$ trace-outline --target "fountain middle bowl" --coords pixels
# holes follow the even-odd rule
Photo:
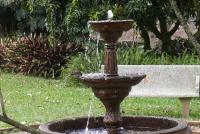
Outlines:
[[[82,81],[84,83],[90,87],[101,87],[105,88],[112,87],[122,87],[123,85],[128,87],[136,85],[141,82],[141,80],[145,78],[147,76],[144,74],[123,74],[115,76],[107,76],[103,73],[92,73],[88,74],[83,74],[79,76],[78,75],[78,79]]]
[[[123,101],[122,100],[128,95],[130,91],[132,86],[136,85],[141,82],[141,80],[145,78],[147,76],[144,74],[126,74],[115,76],[109,77],[111,76],[107,76],[103,73],[93,73],[89,74],[83,74],[77,78],[80,80],[85,84],[90,87],[91,87],[96,97],[97,97],[101,100],[108,100],[115,99]]]
[[[120,133],[123,134],[191,134],[191,130],[190,129],[187,125],[185,121],[171,118],[159,117],[148,117],[142,116],[134,117],[124,116],[122,126],[123,128]],[[48,123],[49,124],[42,125],[38,128],[42,131],[51,134],[85,134],[85,129],[88,121],[89,121],[88,127],[88,133],[93,134],[93,133],[98,134],[107,134],[105,126],[103,122],[103,117],[90,117],[89,120],[88,119],[87,117],[78,117],[80,118],[69,119],[65,119]]]
[[[87,23],[91,24],[92,29],[99,32],[100,31],[105,31],[106,29],[107,33],[109,31],[114,31],[112,30],[119,31],[126,31],[130,29],[133,25],[133,20],[103,20],[99,21],[90,21]]]

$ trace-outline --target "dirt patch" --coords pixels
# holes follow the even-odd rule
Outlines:
[[[200,121],[188,121],[188,125],[191,127],[193,134],[200,134]]]
[[[191,127],[193,134],[200,134],[200,126],[191,126]]]

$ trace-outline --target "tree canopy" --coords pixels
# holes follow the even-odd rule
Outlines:
[[[28,1],[22,0],[2,0],[0,3],[0,17],[3,13],[7,12],[10,16],[8,20],[0,19],[0,24],[7,24],[12,25],[12,28],[16,26],[21,33],[42,32],[47,32],[49,36],[62,42],[75,42],[80,43],[84,40],[88,38],[89,33],[87,24],[88,20],[96,20],[107,19],[107,11],[112,10],[114,14],[114,19],[133,19],[136,23],[141,32],[142,37],[144,38],[145,44],[145,49],[150,49],[150,41],[148,33],[150,31],[154,33],[158,39],[162,40],[162,51],[169,53],[171,52],[174,46],[173,42],[171,38],[172,36],[180,26],[180,21],[173,9],[171,3],[170,5],[170,0],[163,1],[163,0],[99,0],[26,0]],[[198,0],[175,0],[179,9],[183,16],[186,21],[191,17],[195,18],[195,20],[198,30],[196,37],[200,37],[199,23],[200,21],[200,5]]]

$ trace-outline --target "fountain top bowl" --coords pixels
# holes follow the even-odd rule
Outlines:
[[[91,25],[90,26],[94,31],[99,32],[102,38],[108,43],[115,43],[125,30],[126,31],[127,31],[132,28],[133,24],[133,20],[103,20],[99,21],[90,21],[87,23]]]
[[[98,21],[89,21],[88,23],[90,24],[92,29],[98,32],[106,30],[107,32],[110,31],[114,30],[121,31],[125,31],[129,30],[132,26],[133,24],[133,20],[102,20]]]
[[[133,20],[98,20],[96,21],[89,21],[89,23],[122,23],[127,22],[125,23],[129,22],[133,23]]]
[[[133,23],[133,20],[98,20],[96,21],[88,21],[88,23],[126,23],[130,22]]]

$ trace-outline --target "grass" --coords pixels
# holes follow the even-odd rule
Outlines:
[[[7,112],[9,116],[16,120],[27,124],[44,123],[53,120],[64,118],[70,118],[80,116],[87,116],[89,107],[92,100],[92,115],[96,116],[103,115],[105,111],[103,106],[98,99],[94,98],[92,92],[88,88],[84,87],[66,87],[66,81],[60,80],[47,79],[39,78],[17,74],[1,73],[0,78],[0,86],[3,90],[6,107]],[[122,112],[127,115],[144,115],[161,116],[180,117],[181,113],[181,105],[178,99],[158,98],[127,98],[121,105]],[[190,119],[200,119],[200,99],[193,99],[191,107],[191,114]],[[0,123],[0,127],[9,127],[5,123]]]

